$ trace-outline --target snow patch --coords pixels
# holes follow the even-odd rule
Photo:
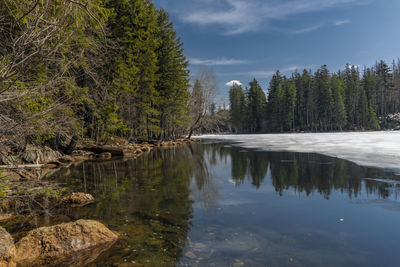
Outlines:
[[[400,132],[396,131],[383,131],[379,132],[357,132],[335,133],[313,133],[291,134],[271,134],[249,135],[206,135],[198,137],[204,139],[213,139],[238,143],[238,145],[245,148],[260,149],[267,151],[301,152],[306,153],[318,153],[351,161],[362,166],[383,168],[392,170],[400,173]]]

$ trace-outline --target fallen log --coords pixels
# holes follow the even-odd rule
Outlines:
[[[29,164],[25,165],[0,165],[0,169],[18,169],[35,168],[41,168],[45,165],[43,164]]]

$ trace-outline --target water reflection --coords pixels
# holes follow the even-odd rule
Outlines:
[[[268,262],[276,266],[326,264],[324,256],[329,253],[331,261],[342,264],[347,262],[360,263],[354,244],[345,243],[352,235],[344,231],[333,236],[338,218],[332,219],[330,214],[312,218],[311,223],[307,216],[314,216],[315,210],[325,211],[319,199],[311,199],[316,195],[328,199],[337,194],[348,199],[355,199],[370,195],[384,199],[396,199],[399,191],[399,181],[397,177],[382,170],[362,167],[346,161],[314,154],[307,154],[252,151],[222,143],[209,144],[196,144],[171,150],[158,150],[137,159],[100,162],[89,162],[62,171],[52,178],[76,190],[93,194],[98,201],[90,206],[65,210],[64,216],[71,220],[83,218],[97,219],[121,234],[121,241],[88,266],[167,266],[182,265],[219,266],[248,264],[256,266]],[[293,194],[307,197],[309,203],[299,210],[303,203],[289,197]],[[346,255],[340,247],[351,248]],[[330,200],[331,205],[343,205]],[[320,229],[321,225],[329,225],[327,229]],[[271,194],[266,193],[271,187]]]
[[[170,150],[158,150],[135,160],[86,163],[66,170],[55,177],[58,181],[68,184],[77,190],[84,190],[93,194],[98,201],[95,205],[78,209],[70,209],[67,213],[72,219],[83,218],[97,219],[119,232],[122,238],[118,244],[99,258],[96,262],[88,266],[113,266],[119,263],[134,264],[138,263],[149,264],[153,266],[171,266],[177,263],[181,256],[188,232],[191,226],[191,219],[193,215],[192,202],[190,195],[190,185],[191,177],[197,177],[199,186],[206,184],[207,176],[203,173],[205,166],[201,158],[191,156],[196,152],[192,149]]]
[[[277,152],[245,151],[241,148],[220,143],[212,146],[206,146],[204,156],[209,158],[210,165],[216,164],[215,155],[219,154],[220,160],[225,161],[231,159],[231,170],[232,178],[237,186],[245,183],[246,179],[250,181],[255,188],[259,188],[267,178],[270,178],[277,193],[281,195],[287,190],[293,189],[298,194],[304,193],[309,195],[317,192],[328,199],[333,190],[347,193],[349,198],[356,197],[365,189],[366,194],[376,194],[383,198],[396,197],[399,187],[399,183],[388,183],[388,178],[398,177],[392,173],[388,173],[380,169],[362,167],[348,161],[316,154]]]

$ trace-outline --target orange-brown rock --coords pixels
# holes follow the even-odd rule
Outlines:
[[[8,221],[9,220],[14,217],[14,215],[10,213],[0,213],[0,222]]]
[[[49,227],[42,227],[31,231],[16,244],[16,261],[19,266],[68,266],[64,263],[75,266],[78,264],[84,265],[94,260],[103,250],[108,248],[118,239],[118,235],[110,230],[102,224],[96,221],[88,220],[78,220],[77,222],[65,223]]]
[[[0,227],[0,266],[5,267],[12,267],[16,266],[16,262],[15,260],[16,254],[16,250],[13,239],[11,236],[4,228]]]
[[[79,192],[77,193],[72,193],[72,194],[62,198],[61,201],[61,203],[66,204],[70,204],[74,207],[80,206],[79,207],[87,205],[94,202],[95,200],[95,199],[91,194],[81,193],[83,192]]]

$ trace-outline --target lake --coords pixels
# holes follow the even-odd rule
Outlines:
[[[172,149],[158,149],[136,159],[89,162],[63,170],[52,178],[77,191],[92,193],[98,202],[81,208],[70,208],[64,214],[69,221],[83,218],[99,220],[113,230],[120,233],[121,239],[108,251],[103,253],[91,266],[348,266],[398,266],[400,245],[400,177],[381,169],[361,167],[348,161],[315,154],[272,152],[244,149],[229,143],[208,141],[203,143]]]

